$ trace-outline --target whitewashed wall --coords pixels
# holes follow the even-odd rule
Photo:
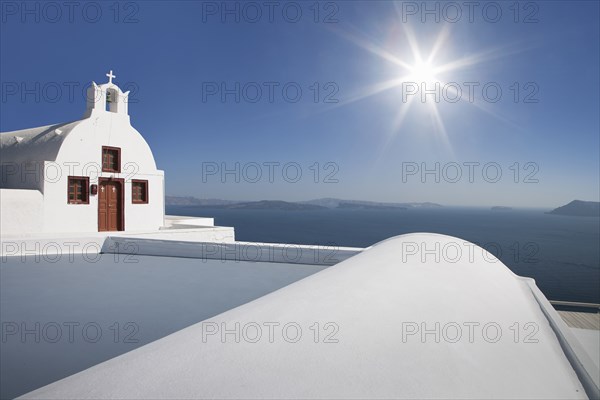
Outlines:
[[[12,233],[40,232],[43,228],[43,195],[37,190],[15,189],[0,189],[0,234],[4,235]]]

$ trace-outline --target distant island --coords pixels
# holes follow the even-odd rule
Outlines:
[[[213,208],[234,209],[259,210],[283,210],[287,211],[310,210],[323,210],[327,208],[315,205],[281,201],[277,201],[261,200],[263,201],[246,202],[217,205],[212,206]]]
[[[594,217],[600,217],[600,202],[575,200],[565,205],[560,207],[559,207],[547,213],[548,214],[571,216]]]
[[[278,210],[309,210],[326,209],[326,207],[317,206],[317,205],[297,203],[292,202],[264,200],[260,201],[234,201],[218,199],[200,199],[188,196],[184,197],[170,196],[166,196],[166,205],[171,206],[184,206],[207,207],[219,209],[244,209],[261,210],[265,209]]]
[[[182,197],[178,196],[166,196],[165,201],[166,205],[181,206],[212,206],[233,204],[245,202],[246,201],[234,201],[218,199],[200,199],[190,196],[186,196]]]
[[[415,202],[409,203],[398,203],[380,202],[356,200],[345,200],[334,198],[322,198],[302,202],[300,203],[317,205],[329,208],[348,208],[355,207],[353,208],[374,209],[376,208],[381,209],[392,209],[427,208],[438,208],[443,206],[437,203],[425,202],[419,203]]]
[[[260,209],[288,210],[292,211],[297,210],[341,209],[380,210],[396,210],[400,211],[412,208],[437,208],[442,206],[438,204],[426,202],[422,203],[390,203],[354,200],[346,200],[331,198],[326,198],[297,202],[291,202],[276,200],[246,201],[236,201],[217,199],[200,199],[190,196],[166,196],[166,205],[171,206],[188,206],[207,207],[223,209],[251,209],[255,210]]]
[[[341,209],[350,209],[373,210],[406,210],[407,207],[391,205],[385,206],[387,205],[380,205],[360,204],[354,203],[340,202],[336,208]]]
[[[512,210],[512,207],[502,206],[495,206],[490,208],[492,209],[490,210],[495,211],[508,211]]]

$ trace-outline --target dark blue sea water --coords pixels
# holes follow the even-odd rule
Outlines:
[[[497,256],[513,271],[519,275],[535,278],[537,284],[549,299],[558,300],[600,303],[600,219],[591,217],[573,217],[545,214],[543,210],[492,211],[488,209],[460,208],[447,208],[396,210],[345,210],[333,209],[308,211],[252,210],[235,210],[190,206],[167,206],[167,214],[214,217],[216,225],[235,227],[236,240],[287,243],[366,247],[395,235],[414,232],[433,232],[455,236],[478,244]]]

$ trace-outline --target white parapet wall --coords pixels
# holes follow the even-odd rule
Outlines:
[[[195,258],[208,260],[265,262],[318,265],[334,265],[363,251],[362,248],[310,245],[250,242],[202,242],[150,239],[145,237],[134,237],[112,236],[106,239],[102,248],[102,253],[119,253],[133,256],[138,255]]]
[[[132,240],[136,238],[153,239],[169,241],[198,242],[234,242],[235,238],[234,227],[225,227],[182,225],[173,225],[171,228],[148,232],[113,232],[114,237],[125,237]]]
[[[93,262],[97,259],[106,238],[101,235],[85,237],[87,236],[73,237],[56,235],[56,237],[0,237],[0,254],[2,262],[8,257],[21,257],[24,261],[26,257],[33,257],[36,262],[40,260],[51,262],[57,262],[63,257],[83,256],[86,260]]]
[[[165,215],[164,222],[164,227],[167,228],[180,225],[193,226],[214,226],[214,218],[210,217],[195,217],[183,216]]]
[[[130,232],[91,232],[79,235],[72,233],[13,233],[0,235],[0,257],[11,257],[42,256],[48,261],[57,260],[59,255],[82,255],[86,258],[93,258],[104,249],[108,252],[109,245],[105,245],[105,241],[110,237],[113,243],[118,240],[130,242],[136,242],[140,240],[152,240],[148,243],[160,242],[173,243],[233,243],[235,239],[235,232],[233,227],[226,227],[199,225],[187,225],[173,224],[172,226],[159,230],[138,231]],[[206,220],[210,218],[203,218],[199,220]],[[118,247],[114,252],[119,251]]]

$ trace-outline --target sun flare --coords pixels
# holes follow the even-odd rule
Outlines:
[[[406,81],[414,82],[418,84],[425,83],[427,84],[437,82],[438,80],[436,77],[436,69],[431,63],[422,61],[415,64],[415,65],[409,68],[410,73],[406,79]]]
[[[513,45],[503,45],[486,49],[480,52],[460,57],[452,57],[453,44],[450,32],[451,27],[447,25],[441,29],[431,44],[425,47],[425,40],[419,40],[418,34],[405,24],[400,24],[401,35],[396,36],[399,40],[393,38],[384,46],[358,33],[340,30],[335,32],[359,47],[377,56],[392,68],[388,79],[378,80],[359,90],[345,101],[334,104],[334,109],[390,90],[396,90],[399,95],[397,113],[392,121],[388,136],[388,140],[399,134],[406,119],[413,110],[419,109],[429,114],[432,125],[432,137],[444,144],[450,153],[452,153],[452,145],[446,129],[443,116],[448,108],[446,104],[455,103],[456,98],[506,123],[511,123],[488,105],[475,103],[460,93],[461,88],[457,86],[458,76],[467,69],[471,70],[482,63],[501,58],[522,50]],[[420,111],[418,115],[423,115]]]

